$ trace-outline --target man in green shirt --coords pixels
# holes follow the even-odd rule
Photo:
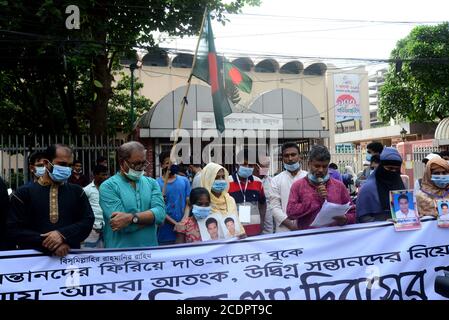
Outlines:
[[[166,214],[164,201],[159,186],[155,180],[149,177],[143,176],[144,171],[148,164],[146,160],[146,151],[143,145],[138,142],[133,141],[124,144],[118,148],[118,156],[120,168],[119,172],[101,184],[100,189],[100,205],[102,209],[105,222],[104,233],[105,248],[122,248],[156,246],[158,245],[156,224],[160,224],[165,220]]]

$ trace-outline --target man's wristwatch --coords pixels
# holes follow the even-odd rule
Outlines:
[[[137,214],[133,214],[132,223],[134,224],[138,224],[139,220],[139,216],[138,218]]]

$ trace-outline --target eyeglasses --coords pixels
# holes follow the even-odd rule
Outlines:
[[[147,161],[142,162],[138,163],[129,163],[126,161],[125,161],[129,168],[134,169],[132,170],[140,171],[144,170],[148,167],[150,163]]]

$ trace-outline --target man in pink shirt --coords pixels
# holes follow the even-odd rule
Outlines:
[[[307,176],[295,182],[291,188],[287,209],[287,214],[290,220],[296,220],[299,229],[309,229],[312,223],[326,200],[331,203],[342,204],[352,203],[350,196],[348,191],[342,182],[329,177],[328,171],[328,167],[330,160],[330,154],[326,146],[316,145],[312,147],[309,156],[309,172]],[[335,222],[329,226],[350,224],[355,223],[355,209],[353,206],[345,215],[334,217]]]

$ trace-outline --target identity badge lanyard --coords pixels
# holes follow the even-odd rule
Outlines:
[[[245,223],[250,223],[251,217],[251,207],[247,205],[246,204],[246,192],[248,184],[248,178],[246,181],[245,188],[243,191],[237,174],[237,179],[240,190],[243,196],[243,201],[244,199],[243,205],[240,205],[239,208],[239,218],[240,222]]]
[[[248,184],[248,179],[246,179],[245,188],[243,191],[241,185],[238,175],[236,175],[239,187],[243,197],[243,204],[246,205],[246,192]]]

